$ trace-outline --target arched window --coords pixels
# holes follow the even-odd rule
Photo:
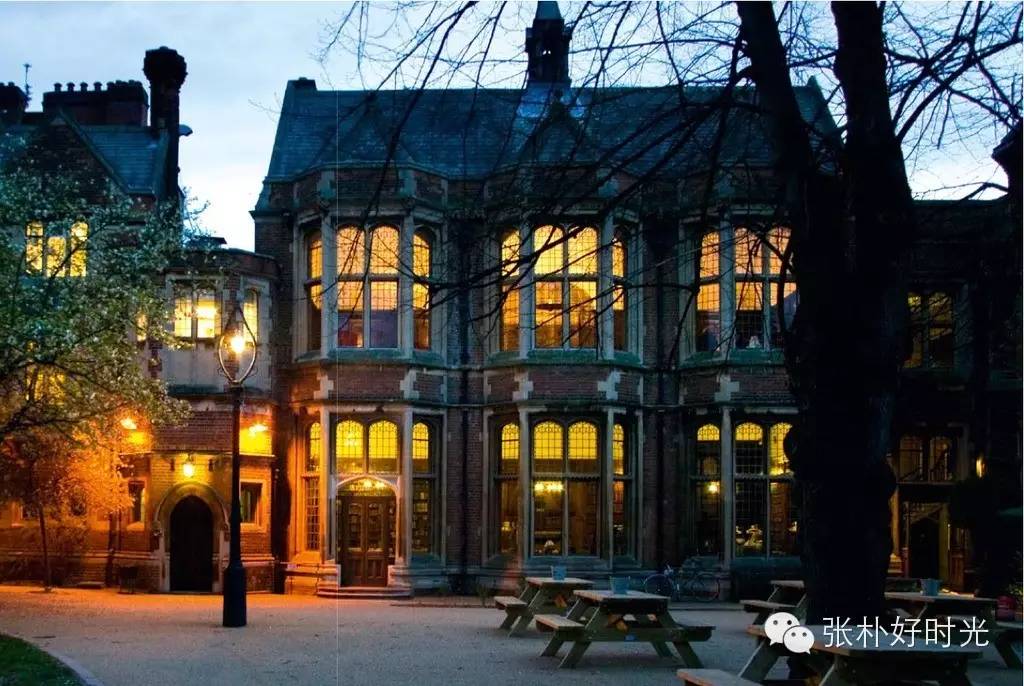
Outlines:
[[[625,238],[621,232],[616,232],[612,242],[612,301],[611,305],[613,324],[613,344],[615,350],[627,350],[629,345],[628,332],[628,311],[629,295],[627,277],[628,254],[627,252]]]
[[[721,448],[719,427],[714,424],[706,424],[697,428],[695,459],[691,479],[693,498],[695,504],[694,527],[694,544],[698,555],[720,556],[722,552],[721,485]]]
[[[363,425],[355,421],[347,420],[339,423],[336,428],[335,449],[335,456],[338,473],[356,473],[365,471],[363,441]]]
[[[792,427],[787,423],[777,423],[771,427],[769,435],[769,475],[778,475],[791,473],[788,456],[785,451],[784,444],[785,439]]]
[[[502,424],[497,432],[498,439],[497,452],[499,458],[493,470],[497,530],[494,535],[495,549],[499,554],[513,555],[517,553],[519,548],[519,509],[520,505],[519,466],[520,437],[519,424],[515,421]]]
[[[321,455],[321,426],[320,422],[314,422],[308,428],[306,434],[306,446],[302,481],[303,489],[305,536],[305,550],[320,550],[320,491],[319,470]]]
[[[537,255],[535,270],[535,299],[536,303],[535,326],[535,343],[538,348],[586,348],[595,346],[597,335],[597,265],[598,233],[593,227],[572,227],[567,240],[562,228],[549,225],[538,228],[534,233],[534,251]]]
[[[796,553],[797,516],[797,504],[793,494],[793,481],[784,447],[784,440],[791,428],[790,424],[783,422],[762,425],[754,422],[743,422],[735,428],[735,512],[736,520],[735,542],[737,555],[792,555]]]
[[[338,345],[342,347],[363,347],[366,342],[370,348],[396,348],[398,344],[398,279],[400,259],[399,229],[389,226],[380,226],[370,232],[368,241],[365,231],[356,227],[343,227],[337,232],[338,296]]]
[[[597,458],[598,452],[597,427],[589,422],[581,421],[571,424],[566,432],[558,422],[544,421],[535,426],[533,432],[533,502],[534,508],[533,555],[597,555],[599,550],[600,462]]]
[[[719,264],[719,235],[716,230],[702,236],[699,263],[699,282],[696,303],[696,328],[695,347],[697,351],[714,351],[718,349],[721,339]]]
[[[748,422],[740,424],[736,427],[735,433],[736,451],[736,473],[761,474],[765,472],[764,432],[760,425]]]
[[[612,505],[612,548],[614,556],[623,556],[632,553],[631,538],[631,528],[633,501],[633,472],[631,454],[631,447],[627,440],[628,431],[623,423],[617,422],[613,425],[612,436],[612,466],[613,482]]]
[[[413,337],[414,348],[428,351],[431,347],[431,297],[429,281],[431,276],[432,266],[432,246],[429,236],[421,231],[414,233],[413,242],[413,283],[412,287]]]
[[[436,529],[435,516],[437,497],[437,471],[433,439],[434,433],[432,425],[424,421],[416,421],[412,428],[412,464],[414,476],[412,483],[412,526],[411,535],[412,553],[417,554],[426,554],[435,552]]]
[[[399,453],[397,424],[386,420],[381,420],[369,425],[368,440],[369,471],[375,473],[394,473],[398,471],[398,457]]]
[[[322,328],[321,321],[322,293],[322,241],[319,233],[315,233],[308,238],[306,244],[306,269],[304,286],[306,305],[307,328],[306,349],[310,351],[320,349]]]
[[[500,319],[499,348],[503,351],[514,351],[519,349],[519,285],[518,281],[521,269],[520,238],[518,230],[512,230],[504,235],[501,242],[500,259],[500,269],[502,277],[502,283],[500,297]]]

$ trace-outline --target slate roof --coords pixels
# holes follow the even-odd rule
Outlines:
[[[0,127],[0,165],[19,154],[28,143],[32,135],[44,126],[66,124],[76,132],[84,144],[109,171],[114,182],[127,193],[134,195],[158,195],[162,187],[164,162],[167,151],[167,138],[165,134],[155,136],[148,128],[128,125],[81,125],[71,117],[58,114],[62,121],[56,124],[53,120],[32,124],[21,124],[5,128]]]
[[[379,166],[387,160],[419,167],[452,178],[480,178],[522,162],[561,164],[606,163],[635,173],[684,174],[705,163],[721,128],[718,119],[720,90],[688,87],[681,92],[675,87],[641,88],[571,89],[557,99],[551,98],[549,87],[540,85],[521,90],[479,89],[372,91],[320,91],[309,78],[288,83],[266,181],[288,181],[320,167]],[[722,138],[721,161],[759,165],[771,162],[771,151],[760,119],[753,110],[754,91],[747,89],[735,91],[734,100],[742,104],[731,109]],[[799,105],[805,118],[824,136],[836,129],[816,84],[796,88]]]

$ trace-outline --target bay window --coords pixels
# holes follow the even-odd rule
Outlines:
[[[597,344],[597,311],[598,233],[593,227],[571,228],[567,237],[562,228],[550,225],[540,227],[534,232],[535,274],[535,345],[539,348],[592,348]]]

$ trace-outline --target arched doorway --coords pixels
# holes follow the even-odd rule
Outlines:
[[[386,586],[388,579],[388,566],[394,563],[396,542],[395,530],[396,502],[394,493],[387,484],[378,480],[366,478],[350,482],[340,488],[337,508],[338,556],[337,562],[341,567],[340,584],[350,586]]]
[[[170,514],[170,591],[191,591],[208,592],[212,590],[213,574],[213,517],[209,506],[200,498],[192,494],[179,501]]]

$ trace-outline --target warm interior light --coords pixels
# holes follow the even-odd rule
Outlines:
[[[130,431],[134,431],[137,429],[137,425],[135,421],[130,417],[125,417],[120,420],[120,424],[125,430]]]
[[[984,477],[985,469],[984,457],[980,456],[976,458],[975,464],[975,468],[976,476],[980,478]]]
[[[268,431],[267,425],[261,422],[253,423],[249,428],[249,432],[254,435]]]
[[[190,456],[185,462],[182,467],[182,472],[185,477],[190,479],[194,477],[196,469],[193,461]]]
[[[230,348],[237,356],[244,352],[246,345],[245,337],[240,334],[236,334],[230,338],[229,343]]]
[[[720,490],[720,485],[718,481],[711,481],[706,484],[706,492],[710,494],[718,494]]]
[[[536,494],[547,493],[562,493],[564,488],[562,482],[558,481],[539,481],[534,483],[534,490]]]

